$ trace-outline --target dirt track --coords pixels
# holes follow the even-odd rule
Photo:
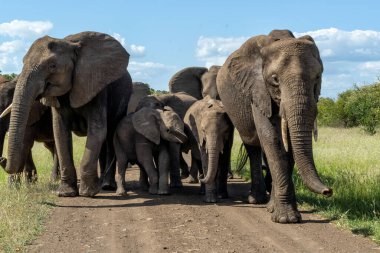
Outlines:
[[[58,204],[46,225],[46,232],[28,247],[30,252],[184,252],[380,252],[380,247],[369,240],[358,236],[353,236],[350,232],[337,229],[325,219],[306,211],[302,212],[303,224],[287,225],[276,224],[270,221],[270,215],[266,210],[265,206],[253,206],[244,203],[242,196],[248,191],[249,185],[241,180],[235,178],[229,185],[230,199],[217,204],[203,204],[198,193],[198,187],[194,185],[185,185],[184,189],[176,191],[170,196],[153,196],[137,189],[137,183],[138,171],[136,167],[128,170],[127,178],[129,182],[129,196],[121,198],[109,193],[103,193],[93,198],[61,198]]]

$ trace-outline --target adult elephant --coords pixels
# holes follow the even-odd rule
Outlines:
[[[98,183],[97,166],[99,156],[102,146],[112,147],[112,140],[117,123],[126,112],[132,86],[131,78],[126,69],[129,59],[129,55],[119,42],[109,35],[95,32],[83,32],[58,39],[46,36],[36,40],[32,45],[23,59],[24,65],[16,86],[12,107],[9,131],[8,158],[6,169],[7,173],[15,173],[21,161],[22,142],[24,138],[27,119],[32,103],[37,99],[42,99],[44,103],[52,107],[54,137],[58,155],[61,173],[61,181],[57,195],[70,197],[79,195],[91,197],[98,193],[100,188]],[[87,136],[85,151],[80,166],[80,187],[78,193],[76,172],[73,161],[71,130]],[[107,148],[107,157],[114,157],[114,152],[112,148]],[[104,155],[99,161],[104,164]]]
[[[185,92],[199,100],[209,95],[212,99],[219,99],[219,97],[216,86],[216,77],[220,68],[220,66],[213,65],[208,69],[204,67],[191,67],[185,68],[175,73],[169,82],[169,89],[171,93]]]
[[[284,223],[300,222],[301,216],[297,208],[294,186],[291,178],[294,162],[297,166],[302,180],[311,191],[327,196],[332,195],[332,190],[322,183],[316,171],[312,153],[312,133],[317,112],[317,103],[321,87],[321,77],[323,68],[318,49],[310,36],[295,38],[289,30],[274,30],[267,36],[262,35],[250,38],[238,49],[230,55],[222,67],[217,77],[217,88],[225,109],[239,133],[246,148],[251,162],[252,186],[252,192],[254,196],[263,196],[264,187],[258,154],[261,153],[261,144],[268,159],[273,181],[270,203],[268,209],[272,214],[272,221]]]
[[[37,171],[32,156],[31,150],[35,141],[43,142],[45,147],[50,151],[54,159],[51,177],[52,180],[56,180],[58,175],[58,158],[56,154],[53,134],[51,109],[49,107],[42,105],[39,101],[35,101],[32,105],[30,111],[27,125],[24,137],[22,155],[22,161],[18,169],[18,173],[24,172],[27,181],[30,182],[37,180]],[[7,114],[7,109],[11,105],[17,81],[17,77],[14,79],[0,84],[0,112],[3,112],[5,116],[0,118],[0,156],[2,156],[3,150],[3,146],[5,139],[5,135],[9,128],[9,122],[10,118]],[[0,162],[1,167],[6,167],[6,160],[4,157]]]

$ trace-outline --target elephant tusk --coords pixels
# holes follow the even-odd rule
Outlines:
[[[12,106],[12,104],[11,104],[1,113],[0,118],[3,118],[4,117],[11,112]]]
[[[315,119],[314,124],[313,130],[313,134],[315,142],[317,142],[318,138],[318,128],[317,124],[318,126],[317,121],[317,119]]]
[[[287,126],[287,122],[285,118],[283,117],[282,116],[281,123],[281,131],[283,144],[286,152],[288,152],[289,148],[288,147],[288,139]]]

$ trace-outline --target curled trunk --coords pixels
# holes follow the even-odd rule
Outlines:
[[[214,149],[210,149],[212,150],[208,150],[208,165],[207,174],[204,179],[201,179],[200,181],[205,184],[209,184],[213,182],[215,179],[218,167],[219,153]]]

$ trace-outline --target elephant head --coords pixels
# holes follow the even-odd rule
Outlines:
[[[187,141],[187,137],[184,131],[184,126],[183,122],[180,118],[172,109],[167,107],[163,110],[144,107],[136,112],[132,115],[132,123],[135,130],[149,140],[157,145],[159,145],[161,141],[161,138],[167,141],[172,142],[183,143]]]
[[[283,140],[284,149],[292,153],[302,179],[311,191],[328,196],[332,195],[332,190],[324,185],[318,176],[314,162],[312,150],[312,133],[317,113],[317,103],[320,93],[323,68],[318,49],[312,38],[308,35],[296,39],[290,31],[275,30],[268,36],[256,36],[245,42],[228,60],[228,67],[231,79],[243,87],[244,91],[251,94],[252,106],[256,108],[269,119],[278,112],[281,119],[282,131],[278,131],[279,140]],[[255,121],[256,125],[261,123]]]
[[[9,131],[8,160],[6,171],[9,173],[14,173],[19,164],[22,144],[30,110],[34,101],[39,99],[49,106],[60,107],[58,97],[67,95],[68,99],[65,105],[75,109],[86,104],[94,98],[97,94],[109,84],[118,79],[126,72],[126,68],[129,60],[129,55],[119,42],[110,36],[105,34],[93,32],[84,32],[77,34],[71,35],[63,39],[58,39],[46,36],[36,40],[32,45],[23,59],[23,68],[20,74],[16,85],[12,108]]]
[[[133,82],[132,91],[132,92],[128,105],[128,109],[127,114],[131,113],[135,111],[138,105],[140,100],[147,96],[151,94],[151,92],[148,84],[147,84],[140,82]]]

